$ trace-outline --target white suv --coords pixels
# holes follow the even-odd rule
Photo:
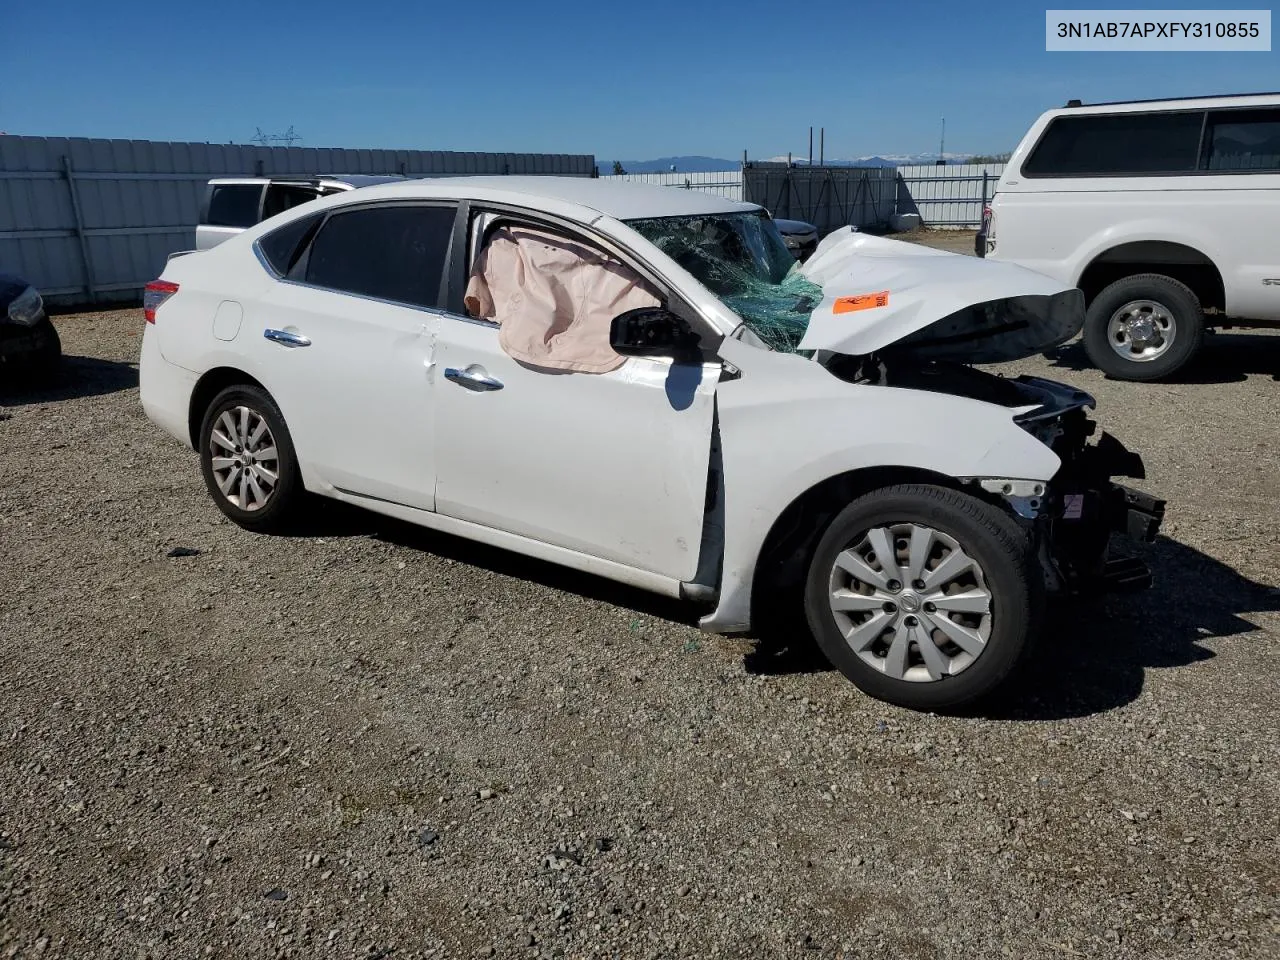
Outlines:
[[[1076,101],[1040,116],[1014,152],[998,184],[978,240],[978,255],[1014,262],[1083,289],[1088,307],[1082,339],[1091,361],[1111,376],[1129,380],[1153,380],[1173,374],[1197,352],[1206,326],[1280,326],[1280,247],[1274,239],[1280,223],[1280,93],[1205,98],[1088,105]]]
[[[209,249],[250,227],[294,207],[318,198],[367,186],[405,180],[399,175],[341,175],[318,177],[292,176],[217,178],[209,181],[201,206],[199,223],[196,233],[196,250]]]

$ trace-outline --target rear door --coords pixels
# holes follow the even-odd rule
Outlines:
[[[202,205],[200,221],[196,231],[196,250],[206,250],[260,222],[266,181],[245,179],[241,181],[215,181],[210,183]]]
[[[323,221],[307,249],[254,308],[248,339],[270,381],[266,386],[277,399],[311,478],[346,492],[430,510],[434,505],[435,480],[429,374],[436,335],[441,323],[442,287],[457,205],[431,202],[398,202],[337,208]]]

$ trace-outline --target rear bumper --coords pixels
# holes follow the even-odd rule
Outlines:
[[[196,374],[167,361],[161,354],[154,325],[148,323],[144,332],[139,369],[140,398],[143,409],[148,418],[176,439],[190,447],[192,443],[189,421],[191,398],[198,379]]]

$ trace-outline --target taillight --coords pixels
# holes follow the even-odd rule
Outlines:
[[[146,284],[144,291],[143,306],[146,323],[155,323],[157,309],[179,290],[179,284],[162,280],[154,280]]]

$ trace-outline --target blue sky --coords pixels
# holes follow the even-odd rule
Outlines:
[[[732,158],[806,152],[808,125],[826,126],[827,157],[936,151],[940,118],[946,115],[947,152],[984,153],[1011,149],[1035,115],[1072,97],[1106,100],[1280,89],[1279,53],[1047,53],[1044,49],[1044,6],[1011,0],[875,3],[817,0],[806,3],[700,0],[604,3],[573,0],[472,0],[449,4],[390,1],[366,5],[315,0],[302,6],[228,1],[218,5],[89,0],[43,3],[16,1],[5,14],[5,65],[0,87],[0,130],[20,134],[247,142],[258,126],[272,133],[294,124],[305,145],[592,153],[602,160],[697,154]]]

